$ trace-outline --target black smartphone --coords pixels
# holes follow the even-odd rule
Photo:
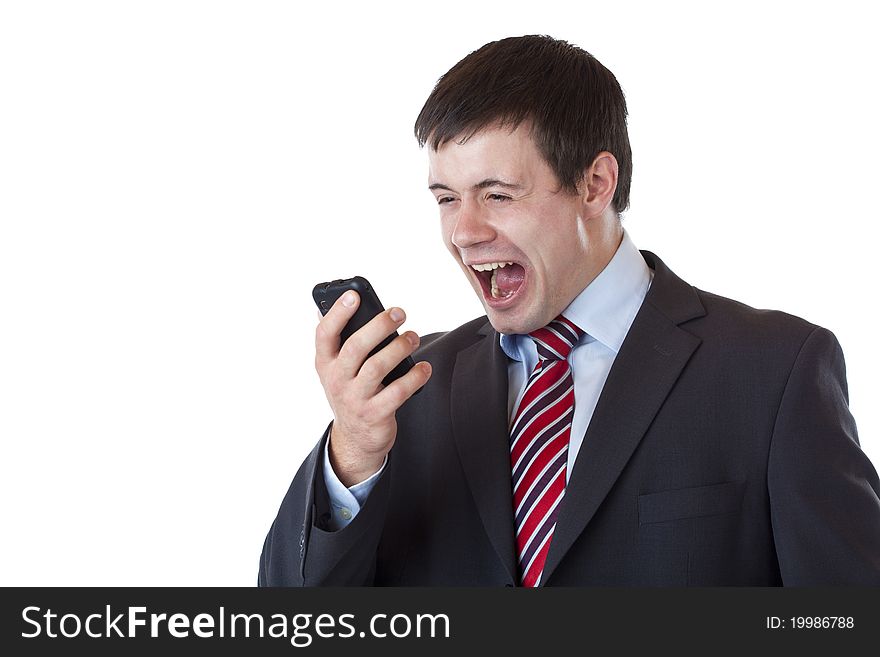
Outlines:
[[[341,343],[348,339],[352,334],[363,326],[374,317],[385,310],[374,289],[364,277],[357,276],[347,279],[338,279],[330,282],[320,283],[313,288],[313,298],[322,315],[326,314],[341,295],[348,290],[353,290],[360,295],[360,304],[356,312],[341,332]],[[407,356],[382,381],[383,385],[387,385],[408,372],[415,364],[411,356]],[[369,353],[369,357],[381,350],[400,334],[396,331],[387,337]]]

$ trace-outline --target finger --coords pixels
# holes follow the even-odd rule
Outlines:
[[[402,309],[393,307],[378,314],[357,331],[352,334],[340,348],[337,358],[337,365],[345,377],[354,378],[369,355],[371,351],[396,330],[405,320],[405,314]]]
[[[377,416],[393,413],[421,387],[429,380],[432,374],[432,366],[426,361],[419,361],[410,371],[387,386],[372,398],[371,404]]]
[[[316,363],[323,364],[328,362],[337,357],[340,349],[340,335],[345,326],[357,310],[360,300],[357,292],[350,290],[339,297],[328,312],[322,317],[317,326],[315,342],[316,350]]]
[[[384,348],[366,360],[361,367],[355,379],[359,390],[364,396],[372,396],[379,388],[383,379],[404,359],[415,351],[419,344],[419,336],[414,332],[408,331],[397,337]]]

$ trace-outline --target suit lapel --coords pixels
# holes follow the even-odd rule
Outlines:
[[[498,337],[487,322],[482,332],[487,336],[458,353],[453,373],[451,395],[451,409],[455,441],[464,472],[489,539],[512,580],[517,578],[512,501],[507,408],[508,393],[507,358],[500,348]]]
[[[562,501],[541,581],[546,583],[575,541],[585,528],[620,475],[691,356],[700,343],[700,339],[678,327],[678,323],[703,315],[705,311],[693,289],[678,278],[653,254],[643,252],[648,263],[655,271],[652,286],[619,351],[600,396],[580,449]]]

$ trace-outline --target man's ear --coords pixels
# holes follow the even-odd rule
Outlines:
[[[585,209],[586,217],[600,216],[612,204],[618,181],[618,164],[614,155],[606,151],[602,151],[596,157],[591,165],[585,171],[584,176],[579,186],[579,190]]]

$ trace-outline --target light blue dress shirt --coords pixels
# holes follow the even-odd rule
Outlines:
[[[568,480],[598,399],[614,361],[651,284],[653,273],[625,231],[623,238],[614,256],[605,268],[571,303],[563,312],[564,316],[581,328],[586,333],[575,346],[569,356],[574,382],[575,407],[568,453],[566,476]],[[348,488],[339,481],[330,464],[328,450],[325,446],[323,473],[333,512],[329,525],[332,531],[347,525],[360,509],[385,466],[368,479]],[[527,335],[500,334],[500,346],[510,359],[508,366],[509,389],[507,417],[511,417],[531,372],[535,368],[538,358],[536,346]]]

